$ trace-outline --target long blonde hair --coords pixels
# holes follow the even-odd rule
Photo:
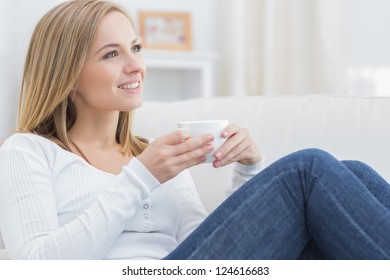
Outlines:
[[[17,131],[24,133],[34,133],[50,139],[62,147],[70,151],[70,147],[66,132],[74,125],[76,118],[76,111],[70,96],[77,83],[78,78],[81,72],[95,37],[98,25],[104,16],[111,12],[116,11],[123,13],[132,22],[130,17],[123,8],[111,2],[95,0],[75,0],[60,4],[44,15],[35,28],[30,43],[26,59],[20,96],[17,125]],[[131,153],[136,156],[146,148],[147,144],[144,139],[133,136],[131,132],[133,119],[133,112],[120,112],[116,135],[117,142],[122,145],[122,153]]]

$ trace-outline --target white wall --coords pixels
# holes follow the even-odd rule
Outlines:
[[[8,53],[8,31],[7,27],[4,23],[8,21],[8,9],[2,8],[0,11],[0,62],[1,60],[0,67],[0,122],[0,144],[1,142],[1,137],[4,133],[4,130],[7,125],[13,121],[12,114],[13,113],[9,114],[8,106],[13,102],[12,98],[9,93],[10,91],[10,86],[11,82],[10,79],[12,75],[9,75],[9,65],[7,51]],[[1,5],[3,8],[5,3],[1,2]]]
[[[30,36],[35,25],[39,19],[48,9],[61,1],[57,0],[36,0],[32,1],[24,0],[16,0],[10,1],[4,0],[0,0],[1,5],[0,24],[5,30],[0,32],[0,51],[1,55],[0,74],[0,87],[2,91],[0,95],[0,143],[6,136],[11,134],[15,126],[16,112],[24,60]]]
[[[345,17],[344,18],[345,50],[345,57],[347,72],[347,92],[351,95],[367,95],[390,96],[390,19],[389,15],[390,11],[390,1],[386,0],[343,0]]]
[[[386,0],[343,0],[345,17],[344,32],[345,36],[346,49],[352,50],[346,53],[346,62],[352,67],[369,66],[386,66],[390,65],[390,5],[390,1]]]

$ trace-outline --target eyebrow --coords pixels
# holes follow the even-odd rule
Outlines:
[[[120,46],[120,44],[115,43],[112,43],[108,44],[99,49],[95,54],[96,55],[102,51],[103,50],[107,48],[116,48]],[[133,40],[131,44],[132,44],[132,45],[137,43],[141,41],[139,40],[141,39],[137,38]]]

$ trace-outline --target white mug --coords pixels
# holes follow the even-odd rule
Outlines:
[[[203,121],[194,121],[180,122],[177,124],[177,128],[187,130],[190,132],[191,137],[194,137],[206,134],[211,134],[214,136],[214,140],[209,144],[213,145],[214,149],[211,153],[207,154],[205,163],[211,163],[215,160],[214,155],[215,151],[224,143],[226,139],[221,137],[223,130],[228,126],[229,122],[228,120],[207,120]]]

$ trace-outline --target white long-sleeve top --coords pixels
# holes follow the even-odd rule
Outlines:
[[[80,157],[63,149],[48,139],[34,134],[15,134],[4,142],[0,150],[0,227],[10,259],[161,259],[173,250],[206,218],[207,214],[200,200],[189,172],[185,171],[162,185],[134,156],[118,176],[100,170],[92,166]],[[233,175],[233,191],[260,171],[261,164],[247,167],[237,163]]]

